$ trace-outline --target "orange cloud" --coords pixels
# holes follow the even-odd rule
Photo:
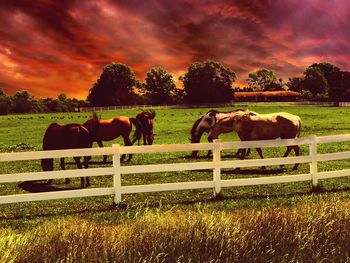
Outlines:
[[[98,78],[105,64],[115,61],[129,65],[135,72],[139,80],[144,81],[146,72],[153,66],[162,66],[174,75],[175,80],[186,71],[191,63],[207,59],[212,59],[222,62],[236,72],[238,78],[234,86],[244,86],[249,72],[263,67],[274,70],[278,76],[286,80],[292,76],[301,75],[305,68],[312,63],[326,60],[337,65],[344,70],[350,70],[350,33],[347,26],[350,22],[350,2],[338,0],[330,1],[309,0],[301,2],[295,1],[269,1],[261,0],[236,2],[221,0],[213,2],[191,1],[113,1],[105,0],[87,1],[61,0],[15,1],[5,0],[0,2],[0,87],[7,93],[12,94],[19,90],[26,90],[38,97],[54,97],[63,92],[69,96],[85,99],[90,88]]]

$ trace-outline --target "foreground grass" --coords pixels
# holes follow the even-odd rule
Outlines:
[[[68,199],[0,205],[0,262],[76,262],[117,261],[185,262],[189,261],[200,262],[217,261],[226,262],[324,262],[343,262],[349,259],[349,230],[350,177],[333,179],[320,180],[320,193],[314,195],[310,190],[310,182],[302,182],[261,186],[234,187],[223,189],[223,200],[213,200],[212,189],[123,195],[126,209],[114,209],[112,196]],[[0,117],[0,152],[40,150],[43,133],[50,123],[56,121],[62,124],[75,122],[82,123],[89,117],[90,113],[69,113],[65,114],[17,115]],[[285,111],[302,116],[302,136],[342,134],[350,132],[349,109],[329,107],[255,106],[241,105],[234,108],[248,108],[263,113]],[[194,121],[209,109],[158,109],[155,125],[155,144],[188,143],[189,131]],[[146,184],[211,180],[213,171],[178,172],[124,175],[122,179],[122,185]],[[276,167],[271,167],[261,172],[260,167],[238,171],[227,169],[222,172],[222,179],[229,179],[304,173],[309,171],[309,164],[302,164],[298,171],[291,172],[291,167],[281,171]],[[167,153],[163,154],[142,154],[134,156],[131,165],[142,164],[189,162],[188,153]],[[0,162],[0,173],[28,172],[41,170],[39,161]],[[0,184],[0,195],[19,194],[39,190],[24,183]],[[64,185],[62,180],[57,180],[50,186],[40,183],[35,184],[43,191],[64,190],[79,187],[79,179],[73,179],[71,185]],[[350,144],[345,142],[320,145],[318,149],[321,153],[350,150]],[[324,162],[319,164],[320,171],[350,168],[348,160]],[[112,187],[112,176],[92,177],[92,187]],[[138,110],[124,110],[113,112],[101,112],[103,119],[117,115],[135,116]],[[282,156],[286,148],[268,148],[264,150],[265,157]],[[221,136],[222,141],[238,140],[233,133]],[[229,160],[233,158],[233,151],[223,153],[223,160]],[[308,147],[303,147],[302,154],[308,154]],[[119,139],[105,144],[122,143]],[[258,158],[253,150],[251,158]],[[205,157],[196,161],[207,161]],[[229,110],[233,108],[222,108],[219,110]],[[201,141],[206,141],[205,135]],[[201,152],[201,157],[207,153]],[[70,164],[69,169],[75,168]],[[55,169],[59,169],[57,162]]]
[[[166,262],[343,262],[349,260],[350,220],[350,201],[335,201],[333,202],[308,202],[288,207],[269,207],[257,209],[241,209],[234,211],[213,211],[205,206],[198,206],[191,210],[179,209],[165,212],[160,210],[144,211],[131,220],[127,220],[123,223],[116,223],[102,224],[74,217],[49,221],[29,231],[20,233],[6,228],[0,229],[0,262]]]

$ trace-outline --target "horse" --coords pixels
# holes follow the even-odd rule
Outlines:
[[[213,109],[211,110],[210,110],[195,121],[191,129],[190,134],[191,135],[190,142],[193,143],[199,143],[203,133],[209,133],[211,129],[215,124],[217,122],[223,119],[239,112],[243,112],[247,111],[243,109],[238,109],[230,111],[225,112],[221,112]],[[192,151],[192,155],[191,156],[192,158],[196,158],[198,153],[198,151]],[[233,130],[230,126],[230,129],[226,130],[222,130],[221,134],[222,133],[228,133],[233,131]],[[240,154],[241,150],[240,148],[236,154],[237,157]],[[211,153],[210,149],[207,154],[207,157],[209,157]],[[208,137],[208,141],[212,143],[212,139]],[[247,155],[249,155],[250,151],[250,149],[248,149]]]
[[[265,114],[258,114],[254,112],[247,111],[245,112],[237,112],[237,113],[222,119],[213,126],[209,133],[210,140],[216,139],[220,133],[225,132],[229,129],[236,131],[241,141],[262,140],[270,140],[279,138],[284,139],[291,139],[300,137],[301,125],[301,120],[299,116],[284,112]],[[294,149],[295,155],[299,157],[300,149],[298,145],[287,146],[287,149],[283,157],[287,157],[290,153],[292,149]],[[261,148],[256,148],[257,151],[261,159],[264,159]],[[243,160],[245,156],[245,149],[242,149],[241,159]],[[298,164],[294,164],[293,170],[298,169]]]
[[[60,125],[57,123],[53,123],[49,125],[45,132],[43,139],[43,150],[52,150],[69,149],[84,148],[88,148],[92,147],[92,143],[95,135],[98,128],[98,120],[94,112],[94,116],[92,120],[94,120],[94,125],[89,129],[79,124],[74,124]],[[48,159],[41,159],[41,166],[44,171],[53,171],[54,158],[50,158]],[[86,177],[86,183],[84,177],[81,177],[81,188],[90,186],[90,182],[89,177]],[[83,169],[80,159],[82,157],[74,157],[75,162],[78,168]],[[91,156],[84,156],[83,166],[88,169],[88,163]],[[60,166],[62,170],[65,170],[65,164],[63,156],[60,160]],[[70,178],[66,178],[65,181],[66,184],[70,182]],[[46,182],[51,184],[52,180],[51,179]]]
[[[133,144],[129,137],[132,130],[132,125],[134,125],[136,129],[133,136],[133,141],[140,140],[142,132],[141,131],[141,127],[139,123],[135,118],[131,118],[124,116],[118,116],[113,118],[105,120],[99,120],[99,128],[95,137],[94,140],[100,147],[104,147],[102,141],[110,141],[115,139],[120,136],[122,136],[124,141],[124,146],[130,146]],[[89,119],[82,125],[88,129],[94,124],[94,119]],[[103,160],[104,164],[107,160],[107,157],[108,156],[104,155]],[[127,155],[123,154],[121,159],[123,162],[126,156]],[[127,161],[130,161],[132,157],[132,154],[130,154]]]
[[[153,128],[154,119],[156,114],[154,110],[150,110],[148,111],[144,111],[138,114],[137,113],[136,119],[140,125],[141,129],[139,129],[139,132],[141,132],[143,139],[143,144],[146,145],[152,145],[154,139]],[[133,145],[136,141],[138,141],[138,145],[140,145],[140,141],[141,135],[135,135],[132,141]]]

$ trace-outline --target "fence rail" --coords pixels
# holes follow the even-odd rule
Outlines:
[[[0,183],[7,183],[23,181],[66,178],[67,177],[98,176],[113,175],[113,187],[81,189],[38,193],[31,193],[0,196],[0,204],[55,199],[93,196],[114,195],[114,202],[119,203],[122,199],[122,194],[168,191],[212,188],[215,196],[219,194],[222,188],[227,187],[246,186],[304,181],[309,181],[316,187],[319,179],[333,178],[350,176],[350,169],[326,172],[319,172],[317,167],[318,162],[350,159],[350,151],[321,154],[317,153],[317,144],[324,143],[350,141],[350,133],[345,135],[325,136],[319,137],[313,136],[295,139],[240,142],[222,142],[218,139],[212,143],[178,144],[139,146],[123,146],[115,145],[111,147],[83,149],[26,152],[14,153],[0,153],[0,162],[8,162],[26,160],[36,160],[46,158],[53,158],[82,156],[113,155],[112,167],[64,170],[43,172],[32,172],[5,174],[0,174]],[[213,170],[213,179],[209,181],[203,181],[140,185],[121,186],[121,176],[128,174],[163,172],[177,171],[208,170]],[[200,150],[213,150],[213,156],[212,161],[176,163],[161,164],[131,165],[121,166],[120,157],[123,154],[199,151]],[[220,170],[229,168],[292,164],[297,163],[310,163],[309,173],[305,174],[234,179],[222,180]],[[222,151],[229,149],[290,146],[293,145],[309,145],[309,154],[297,157],[239,160],[221,160]]]

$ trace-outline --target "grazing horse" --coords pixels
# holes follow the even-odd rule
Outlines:
[[[235,114],[239,112],[244,112],[247,110],[240,109],[236,109],[238,110],[234,110],[226,112],[222,112],[215,110],[210,110],[205,114],[195,121],[190,131],[191,137],[190,139],[191,143],[199,143],[203,133],[210,133],[211,128],[218,122],[222,119],[226,118]],[[221,134],[222,133],[228,133],[233,131],[233,127],[229,127],[231,128],[227,130],[222,130]],[[198,153],[198,151],[192,151],[192,155],[191,156],[192,158],[196,158]],[[211,153],[210,149],[207,154],[207,157],[209,157]],[[211,143],[212,139],[208,137],[208,141]],[[240,149],[236,154],[237,156],[240,152]]]
[[[120,136],[122,136],[124,141],[124,146],[130,146],[133,144],[129,137],[132,130],[132,125],[134,125],[136,129],[134,133],[133,141],[139,140],[141,136],[141,128],[139,122],[135,118],[131,118],[124,116],[119,116],[106,120],[99,120],[99,127],[95,136],[94,141],[98,143],[99,147],[103,147],[102,141],[110,141],[115,139]],[[93,119],[89,119],[82,125],[88,129],[92,126],[94,122]],[[108,156],[104,155],[103,162],[107,162],[107,157]],[[123,161],[127,155],[123,154],[121,160]],[[127,161],[130,161],[132,157],[131,153]]]
[[[95,113],[93,119],[95,124],[89,129],[79,124],[74,124],[60,125],[56,123],[52,123],[47,129],[44,135],[43,140],[43,150],[52,150],[69,149],[84,148],[88,148],[92,147],[92,143],[95,135],[98,128],[98,120]],[[41,164],[43,171],[53,171],[54,158],[49,159],[42,159]],[[90,185],[89,177],[86,177],[86,184],[84,177],[81,177],[81,189]],[[75,163],[80,170],[82,167],[80,160],[81,157],[74,157]],[[88,163],[91,156],[84,156],[84,160],[83,164],[85,168],[88,168]],[[60,158],[60,165],[62,170],[65,170],[65,165],[64,158]],[[66,178],[65,183],[69,183],[70,182],[69,178]],[[51,178],[48,182],[49,183],[53,182]]]
[[[136,119],[140,125],[139,133],[140,132],[142,132],[138,135],[135,134],[132,141],[133,145],[137,140],[139,146],[140,142],[141,135],[142,134],[143,139],[143,144],[146,145],[152,145],[154,139],[153,128],[153,124],[156,113],[152,110],[148,111],[144,111],[138,114],[137,113]]]
[[[245,112],[238,112],[217,122],[212,128],[209,133],[210,140],[217,138],[219,134],[227,131],[228,127],[237,132],[237,133],[241,141],[260,140],[270,140],[279,138],[284,139],[289,139],[298,138],[300,135],[301,125],[301,121],[300,117],[289,113],[283,112],[267,114],[258,114],[254,112],[247,111]],[[283,157],[287,157],[293,148],[296,156],[299,156],[300,149],[298,145],[287,146],[287,149]],[[260,157],[264,159],[261,148],[257,148]],[[241,159],[244,159],[245,155],[245,149],[242,149]],[[298,169],[298,164],[294,164],[293,170]]]

